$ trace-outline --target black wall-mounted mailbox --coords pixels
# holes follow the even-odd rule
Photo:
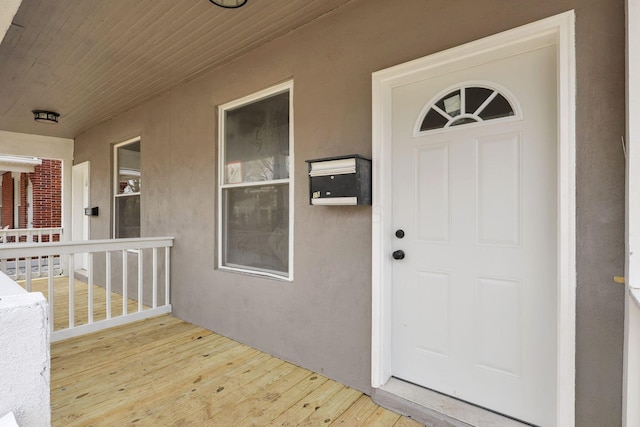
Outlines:
[[[310,190],[310,205],[371,205],[372,201],[371,178],[371,160],[358,155],[350,155],[305,161],[309,164]]]
[[[84,208],[84,214],[87,216],[98,216],[98,207],[92,207],[88,208]]]

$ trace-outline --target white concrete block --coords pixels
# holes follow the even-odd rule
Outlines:
[[[0,297],[0,416],[12,412],[21,427],[34,427],[49,426],[51,422],[50,403],[50,356],[47,302],[42,293],[23,293]]]

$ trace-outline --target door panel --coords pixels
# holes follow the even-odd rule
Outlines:
[[[397,377],[534,424],[553,425],[555,418],[556,384],[557,192],[556,49],[550,46],[436,77],[393,88],[393,150],[393,230],[403,229],[406,237],[394,240],[394,250],[402,249],[407,256],[393,262],[392,374]],[[452,85],[469,81],[495,82],[496,86],[507,88],[520,104],[524,116],[453,127],[431,132],[415,132],[417,121],[427,102]]]

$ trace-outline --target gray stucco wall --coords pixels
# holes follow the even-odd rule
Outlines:
[[[143,236],[170,235],[176,238],[172,256],[172,299],[175,315],[329,376],[368,393],[370,389],[371,281],[371,209],[367,207],[320,208],[308,206],[305,159],[352,153],[371,155],[371,73],[385,68],[571,9],[576,9],[577,57],[577,338],[576,423],[581,426],[620,425],[621,408],[624,290],[611,279],[624,273],[624,161],[619,142],[624,130],[624,4],[622,0],[547,0],[531,2],[507,0],[423,1],[357,0],[218,69],[209,72],[81,134],[76,139],[75,162],[91,160],[91,205],[100,207],[101,216],[91,219],[91,238],[105,238],[110,236],[110,180],[111,144],[141,134],[143,179],[142,218]],[[294,82],[295,146],[295,281],[291,283],[214,270],[216,231],[216,106],[292,78]]]

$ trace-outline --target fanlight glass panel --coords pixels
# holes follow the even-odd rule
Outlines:
[[[426,110],[419,129],[421,132],[474,123],[498,119],[515,115],[515,110],[513,106],[505,96],[496,90],[486,87],[474,86],[460,88],[450,92],[435,102]]]

